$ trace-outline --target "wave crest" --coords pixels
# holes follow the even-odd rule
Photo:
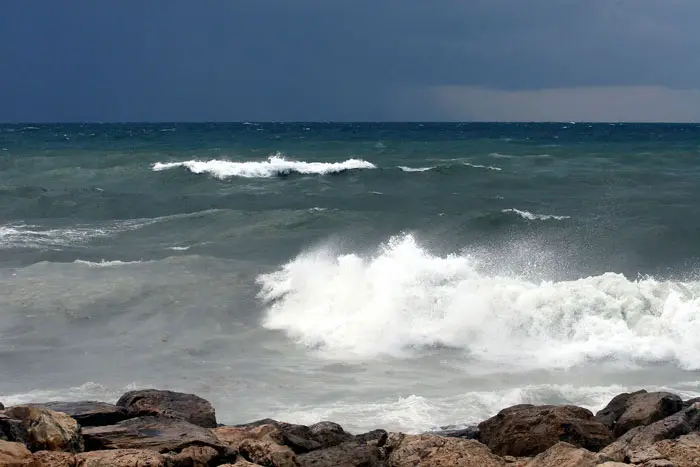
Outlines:
[[[151,169],[155,171],[161,171],[180,167],[184,167],[196,174],[207,173],[219,179],[225,179],[233,177],[256,178],[267,178],[294,173],[306,175],[311,174],[323,175],[343,172],[351,170],[372,169],[377,168],[373,163],[358,159],[350,159],[340,162],[309,162],[288,160],[279,154],[271,156],[265,161],[252,161],[238,162],[214,159],[206,161],[194,160],[179,162],[156,162]]]
[[[325,248],[302,254],[275,272],[259,276],[260,298],[268,307],[263,320],[264,327],[285,332],[289,337],[307,346],[320,349],[322,355],[335,358],[373,358],[381,355],[406,356],[413,349],[439,345],[467,351],[471,357],[498,364],[499,368],[568,368],[590,360],[611,359],[654,362],[675,360],[685,369],[699,369],[700,365],[696,357],[700,349],[700,282],[658,281],[652,278],[630,281],[620,274],[610,273],[569,281],[536,283],[514,277],[481,274],[475,260],[467,255],[434,256],[419,246],[411,235],[393,238],[373,256],[363,257],[355,254],[337,255]]]
[[[517,215],[524,219],[529,220],[544,220],[542,221],[551,220],[563,220],[570,219],[570,216],[553,215],[539,214],[535,214],[525,210],[521,210],[513,208],[508,209],[504,209],[500,212],[505,213],[512,213]]]

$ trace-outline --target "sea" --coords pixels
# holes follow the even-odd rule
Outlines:
[[[577,404],[597,411],[618,393],[640,389],[673,391],[686,398],[700,396],[700,125],[553,123],[242,123],[184,124],[0,124],[0,401],[6,405],[53,400],[116,400],[126,390],[151,387],[195,393],[213,402],[220,423],[235,424],[268,417],[303,424],[332,419],[353,433],[378,428],[414,433],[474,424],[515,403]]]

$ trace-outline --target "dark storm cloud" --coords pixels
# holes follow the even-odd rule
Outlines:
[[[11,0],[0,5],[0,120],[245,120],[520,119],[557,118],[559,114],[537,110],[558,100],[569,106],[561,111],[562,120],[581,103],[579,114],[601,119],[623,117],[655,119],[654,108],[667,106],[658,119],[694,119],[693,106],[680,108],[679,103],[695,102],[700,81],[699,27],[700,3],[694,0],[521,0],[444,0],[432,2],[413,0],[255,0],[205,1],[165,0],[102,2],[87,0],[39,0],[24,2]],[[617,103],[610,99],[610,90],[624,98]]]

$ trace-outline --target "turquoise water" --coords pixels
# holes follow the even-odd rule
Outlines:
[[[0,125],[0,350],[4,377],[0,384],[0,402],[56,398],[116,398],[125,387],[156,386],[195,391],[213,399],[223,420],[231,423],[269,415],[305,422],[329,416],[355,430],[380,426],[414,431],[477,420],[512,402],[569,401],[595,407],[623,388],[668,386],[692,396],[700,391],[696,354],[700,349],[699,295],[700,217],[695,205],[700,196],[700,129],[699,125],[559,124],[167,124]]]

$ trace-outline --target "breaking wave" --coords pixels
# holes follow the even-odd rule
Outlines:
[[[418,167],[416,168],[404,166],[399,166],[398,168],[405,172],[424,172],[429,171],[435,168],[436,167]]]
[[[393,237],[373,255],[339,254],[322,248],[304,253],[274,272],[258,276],[259,297],[267,307],[262,323],[265,328],[282,331],[299,343],[318,350],[323,357],[371,359],[383,355],[410,357],[414,350],[439,346],[465,351],[470,358],[493,363],[501,369],[569,368],[586,362],[610,359],[626,363],[675,361],[685,369],[700,369],[700,282],[659,281],[653,278],[629,280],[621,274],[610,273],[568,281],[529,281],[522,278],[481,273],[478,261],[466,254],[435,256],[420,246],[411,235]]]
[[[186,168],[196,174],[207,173],[219,179],[225,179],[233,177],[256,178],[266,178],[283,175],[295,174],[312,174],[323,175],[339,173],[351,170],[372,169],[376,168],[375,164],[359,159],[350,159],[340,162],[309,162],[289,160],[278,154],[270,157],[265,161],[252,161],[238,162],[214,159],[206,161],[192,160],[181,162],[156,162],[151,169],[159,171],[182,167]]]
[[[570,219],[570,216],[549,215],[543,214],[534,214],[528,211],[511,208],[512,209],[505,209],[500,212],[505,213],[513,213],[519,216],[524,219],[529,220],[561,220]]]

